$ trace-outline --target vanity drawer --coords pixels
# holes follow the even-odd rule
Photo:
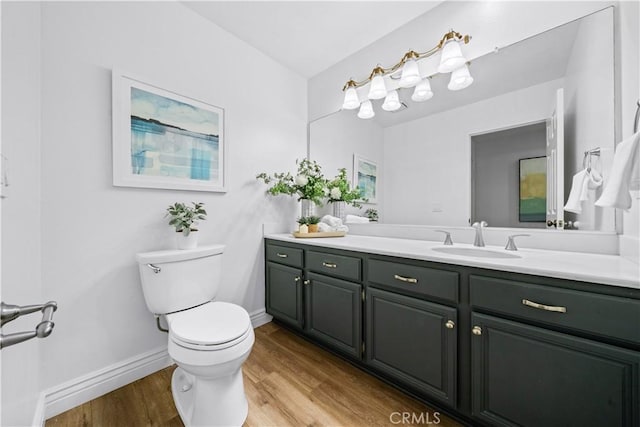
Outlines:
[[[640,301],[626,298],[591,293],[481,276],[470,275],[470,292],[471,304],[476,307],[554,325],[557,325],[585,332],[618,339],[640,344]]]
[[[298,248],[294,248],[270,244],[266,244],[266,257],[268,261],[270,261],[294,267],[298,267],[302,268],[303,264],[303,250]]]
[[[362,261],[360,258],[315,251],[307,251],[307,268],[311,271],[349,280],[358,281],[362,281]]]
[[[432,296],[438,298],[454,302],[458,302],[458,292],[459,274],[456,272],[441,270],[425,267],[394,262],[371,259],[368,263],[368,281],[371,283],[394,289],[399,289],[414,293]]]

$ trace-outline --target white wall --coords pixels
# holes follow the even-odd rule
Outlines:
[[[385,179],[383,185],[385,195],[385,222],[391,223],[465,226],[469,224],[471,196],[471,169],[470,136],[524,124],[542,121],[550,115],[555,92],[563,84],[560,79],[516,91],[385,129],[384,134]]]
[[[567,64],[564,88],[565,118],[565,200],[567,200],[571,187],[573,175],[583,169],[584,152],[598,147],[602,148],[600,157],[592,157],[592,167],[602,174],[607,183],[613,158],[613,146],[610,142],[615,140],[614,98],[614,53],[611,48],[614,44],[613,19],[613,9],[609,9],[584,18],[580,22]],[[582,203],[582,213],[578,215],[565,211],[565,220],[580,221],[582,230],[612,230],[611,226],[614,222],[614,209],[597,207],[593,204],[601,194],[603,187],[588,191],[588,199]]]
[[[40,25],[40,6],[36,3],[22,4],[2,2],[2,152],[7,158],[7,175],[9,186],[2,191],[6,198],[1,200],[2,218],[2,265],[1,290],[2,301],[11,304],[25,305],[44,303],[43,298],[54,298],[47,292],[43,292],[41,282],[41,164],[40,141],[41,119],[40,112],[41,90]],[[36,409],[38,396],[41,390],[39,352],[51,350],[53,337],[58,333],[57,328],[51,337],[45,340],[34,339],[2,350],[1,357],[2,399],[0,424],[4,426],[31,425]],[[3,334],[33,330],[41,318],[39,313],[34,313],[5,325],[2,329]]]
[[[306,81],[179,3],[153,2],[42,3],[42,201],[42,273],[44,294],[59,301],[55,331],[41,355],[44,388],[50,388],[167,344],[167,335],[156,330],[153,316],[146,310],[134,256],[136,252],[174,247],[173,234],[164,217],[165,208],[174,201],[204,201],[210,218],[201,225],[200,241],[226,243],[223,284],[219,299],[243,305],[250,313],[264,309],[264,275],[262,255],[262,223],[288,224],[295,219],[295,203],[288,199],[268,199],[254,176],[261,171],[293,169],[295,159],[306,154]],[[114,67],[133,74],[171,91],[225,108],[228,190],[227,194],[172,191],[113,187],[111,172],[111,71]],[[12,37],[9,41],[22,49],[21,39]]]
[[[376,162],[378,167],[378,180],[384,183],[383,134],[382,129],[374,120],[362,120],[355,117],[357,111],[341,111],[310,123],[310,145],[309,152],[310,158],[317,161],[322,165],[325,176],[329,178],[336,176],[339,168],[346,168],[348,180],[353,184],[353,158],[355,153],[366,159]],[[384,217],[383,207],[384,192],[380,185],[377,196],[378,204],[363,204],[360,209],[348,205],[345,213],[364,216],[364,211],[369,208],[378,209],[379,217]],[[318,209],[318,214],[332,213],[331,203]]]

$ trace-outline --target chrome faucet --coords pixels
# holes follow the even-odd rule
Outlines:
[[[479,221],[481,222],[477,222],[473,223],[472,227],[476,229],[475,239],[474,242],[474,246],[479,247],[484,247],[485,245],[483,237],[482,232],[483,227],[487,227],[488,226],[487,222],[483,221]]]

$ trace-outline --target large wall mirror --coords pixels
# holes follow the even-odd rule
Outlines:
[[[322,163],[327,175],[344,166],[352,176],[355,157],[367,159],[377,165],[378,192],[375,205],[365,205],[359,214],[368,208],[377,208],[381,222],[392,224],[467,226],[473,221],[484,220],[494,227],[527,228],[548,228],[549,216],[570,221],[581,230],[615,232],[615,214],[613,209],[595,208],[594,203],[603,188],[588,189],[580,214],[564,211],[574,174],[587,166],[584,152],[599,148],[600,156],[592,155],[590,166],[606,178],[614,150],[614,9],[610,7],[472,60],[470,68],[474,78],[473,86],[454,92],[447,90],[447,77],[436,75],[430,80],[435,97],[419,104],[410,100],[412,89],[401,89],[400,98],[408,107],[393,113],[382,111],[378,101],[374,101],[375,118],[365,120],[356,117],[357,110],[339,111],[310,123],[309,157]]]

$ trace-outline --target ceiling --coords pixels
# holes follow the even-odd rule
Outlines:
[[[184,1],[186,6],[305,78],[312,77],[438,5],[443,1]]]

